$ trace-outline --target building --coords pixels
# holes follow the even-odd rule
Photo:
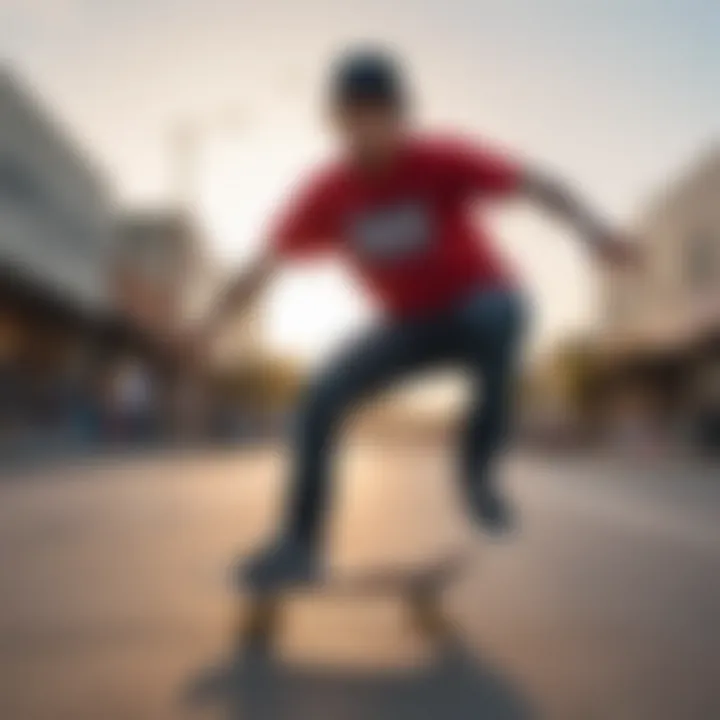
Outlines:
[[[127,213],[119,219],[117,228],[118,238],[113,268],[113,293],[115,306],[139,331],[159,341],[178,332],[191,313],[195,295],[207,272],[207,262],[201,237],[191,218],[182,212],[174,210],[154,210]]]
[[[130,212],[119,218],[117,226],[118,241],[113,266],[112,283],[115,308],[129,334],[125,348],[126,360],[135,366],[140,363],[151,379],[163,427],[169,429],[177,421],[182,424],[180,406],[187,405],[181,400],[188,392],[188,387],[198,379],[189,377],[189,364],[184,362],[184,339],[213,274],[202,236],[190,215],[177,209],[156,209]]]
[[[647,248],[642,267],[636,271],[613,274],[606,279],[603,300],[604,313],[601,345],[608,376],[625,389],[619,395],[627,401],[629,388],[633,388],[633,404],[666,431],[683,429],[688,436],[708,444],[720,442],[720,146],[707,153],[675,182],[667,186],[657,195],[638,225],[638,236]]]
[[[108,276],[109,261],[113,252],[113,209],[110,192],[104,178],[68,135],[48,115],[34,96],[20,85],[9,72],[0,70],[0,210],[2,221],[0,236],[0,252],[3,264],[25,280],[47,287],[78,308],[92,314],[107,311],[110,299]]]
[[[52,118],[32,92],[20,84],[8,68],[0,67],[0,417],[0,425],[18,421],[19,415],[31,410],[46,418],[62,386],[92,383],[93,367],[104,341],[112,312],[110,272],[114,250],[113,205],[106,180],[67,132]]]

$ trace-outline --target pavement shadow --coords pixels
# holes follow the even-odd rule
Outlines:
[[[536,716],[520,693],[508,682],[472,657],[459,641],[455,638],[446,640],[438,649],[435,661],[419,670],[368,672],[337,671],[332,669],[303,669],[287,665],[274,658],[272,653],[245,647],[226,663],[205,670],[188,682],[183,698],[192,709],[213,707],[225,720],[381,720],[533,720]]]

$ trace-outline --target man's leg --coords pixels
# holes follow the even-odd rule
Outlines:
[[[369,395],[382,389],[399,376],[423,368],[433,361],[442,348],[443,324],[406,323],[374,330],[340,354],[318,377],[310,386],[296,420],[293,466],[286,513],[284,533],[279,542],[253,560],[247,568],[246,579],[255,586],[302,582],[313,578],[315,561],[320,547],[331,494],[331,468],[336,441],[344,421],[358,403]]]
[[[471,509],[487,529],[498,531],[506,530],[511,523],[509,509],[493,480],[493,463],[508,437],[515,398],[514,394],[525,315],[524,301],[518,293],[510,291],[493,291],[479,294],[463,306],[457,313],[458,330],[462,335],[462,351],[474,377],[476,397],[465,425],[461,442],[461,474]]]

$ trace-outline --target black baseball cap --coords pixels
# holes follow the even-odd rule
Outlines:
[[[335,61],[330,84],[330,103],[336,107],[345,107],[354,105],[369,104],[401,110],[407,102],[404,74],[399,62],[387,51],[369,48],[347,51]]]

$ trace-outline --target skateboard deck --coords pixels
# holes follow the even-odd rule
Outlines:
[[[323,595],[327,596],[368,597],[398,596],[403,601],[413,626],[420,633],[433,638],[441,636],[447,632],[448,624],[441,607],[442,592],[465,566],[467,559],[464,553],[456,552],[420,565],[401,565],[357,571],[338,571],[311,584],[285,587],[262,591],[249,588],[249,607],[241,629],[242,635],[246,644],[265,646],[271,641],[278,628],[283,602],[291,596]]]

